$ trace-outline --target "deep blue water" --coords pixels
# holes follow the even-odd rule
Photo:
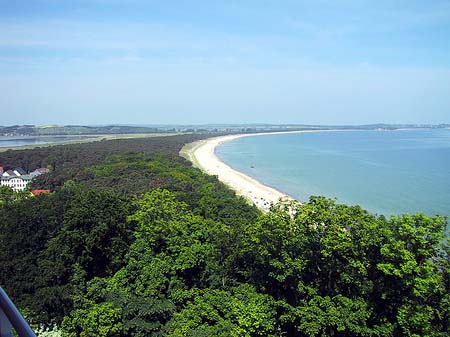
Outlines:
[[[80,140],[94,137],[90,136],[46,136],[34,137],[4,136],[0,136],[0,147],[13,147],[30,145],[34,145],[56,143],[60,143],[75,140]]]
[[[372,212],[386,215],[421,212],[431,215],[437,214],[450,215],[450,130],[446,129],[428,130],[325,132],[244,137],[223,144],[216,149],[217,156],[234,168],[251,176],[266,184],[282,191],[301,201],[305,201],[312,195],[322,195],[333,198],[337,198],[337,202],[353,205],[357,204]]]

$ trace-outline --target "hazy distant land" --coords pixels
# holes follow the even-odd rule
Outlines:
[[[314,125],[292,124],[259,124],[214,124],[192,125],[106,125],[100,126],[78,125],[67,125],[63,126],[55,125],[38,126],[34,125],[22,125],[0,126],[0,136],[33,136],[78,135],[97,135],[120,134],[137,134],[160,133],[185,133],[194,132],[201,133],[205,132],[210,133],[238,133],[261,132],[286,131],[295,131],[321,129],[346,129],[369,130],[381,129],[382,130],[392,130],[408,128],[450,128],[450,124],[385,124],[381,123],[377,124],[359,125]]]

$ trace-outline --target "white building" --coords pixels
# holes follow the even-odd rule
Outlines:
[[[3,171],[3,167],[0,166],[0,175],[1,173],[0,182],[0,186],[7,186],[11,188],[16,191],[24,190],[27,186],[32,180],[34,178],[42,174],[50,172],[45,168],[41,168],[37,169],[29,174],[28,174],[21,168],[17,168],[13,170]]]
[[[24,190],[29,183],[31,182],[32,178],[30,175],[21,175],[19,176],[2,176],[1,179],[1,186],[7,186],[11,188],[15,191],[17,191]]]

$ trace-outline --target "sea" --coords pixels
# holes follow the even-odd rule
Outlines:
[[[77,140],[81,140],[91,138],[96,138],[92,136],[41,136],[37,137],[31,136],[0,136],[0,148],[5,148],[5,147],[9,148],[22,146],[39,145],[58,143],[63,143]]]
[[[361,206],[371,212],[388,216],[420,212],[429,215],[450,215],[450,129],[413,129],[411,130],[379,131],[343,131],[279,134],[243,137],[224,143],[216,148],[216,155],[223,161],[235,169],[244,173],[301,201],[307,201],[310,196],[320,195],[336,199],[338,203]]]

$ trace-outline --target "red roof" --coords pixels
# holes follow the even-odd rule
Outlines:
[[[32,190],[31,193],[34,195],[46,194],[50,193],[50,190],[46,189],[34,189],[36,190]]]

